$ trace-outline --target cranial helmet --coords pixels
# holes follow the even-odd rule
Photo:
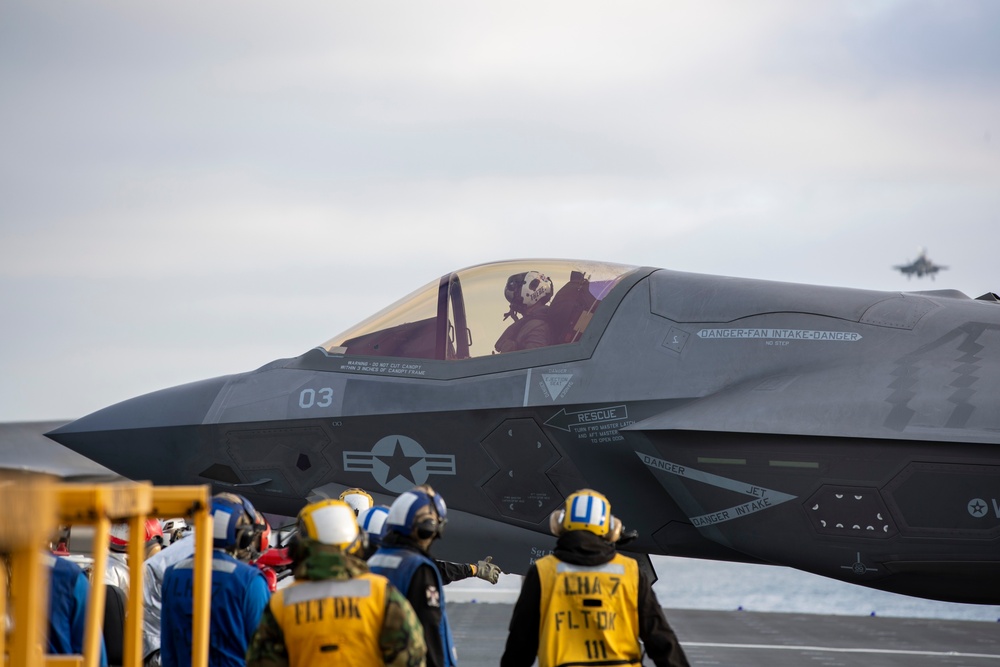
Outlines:
[[[539,303],[546,303],[554,295],[554,288],[552,280],[544,274],[537,271],[528,271],[510,276],[504,290],[504,295],[511,306],[511,311],[523,314],[531,307]]]
[[[259,546],[258,538],[263,528],[256,522],[257,512],[249,500],[240,495],[226,492],[213,496],[211,511],[213,523],[213,548],[221,549],[234,554],[241,559],[250,559]]]
[[[422,485],[404,493],[397,497],[390,507],[384,524],[383,535],[391,531],[402,535],[413,536],[419,539],[438,538],[442,536],[447,519],[447,510],[444,500],[429,485]]]
[[[189,526],[184,518],[172,518],[163,521],[161,525],[164,535],[164,544],[168,545],[178,540],[191,530],[191,526]]]
[[[373,497],[368,493],[362,489],[358,488],[349,488],[340,494],[339,499],[347,503],[353,510],[356,516],[362,510],[370,508],[374,505]]]
[[[298,513],[298,527],[300,538],[307,538],[321,544],[333,547],[347,554],[358,554],[364,549],[366,542],[365,534],[360,530],[353,508],[344,501],[331,499],[327,499],[307,505]]]
[[[390,510],[387,506],[381,505],[362,510],[358,515],[357,521],[361,529],[367,534],[369,543],[376,546],[380,546],[385,523]]]
[[[130,538],[130,531],[128,523],[113,523],[110,532],[109,546],[112,551],[123,553],[126,551]],[[150,518],[145,521],[144,529],[144,543],[147,549],[155,544],[163,545],[163,532],[159,520],[154,518]]]
[[[557,510],[550,515],[550,531],[557,536],[567,531],[582,530],[593,533],[611,542],[617,542],[621,536],[623,528],[622,522],[611,514],[610,503],[604,495],[591,489],[583,489],[573,493],[567,497],[564,507]]]

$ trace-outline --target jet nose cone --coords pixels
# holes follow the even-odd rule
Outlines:
[[[193,435],[204,422],[206,415],[220,392],[232,376],[224,376],[153,392],[105,408],[46,433],[53,440],[127,477],[134,479],[155,479],[158,464],[172,470],[176,465],[178,456],[194,451],[196,440]]]
[[[157,391],[127,400],[97,411],[54,430],[46,435],[58,440],[61,435],[89,432],[127,430],[195,425],[201,424],[219,392],[232,376],[223,376]]]

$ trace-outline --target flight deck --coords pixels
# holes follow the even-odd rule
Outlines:
[[[666,616],[684,648],[691,665],[735,667],[801,667],[805,665],[832,667],[925,667],[946,665],[950,667],[978,667],[1000,664],[1000,622],[904,618],[823,615],[818,614],[666,609]],[[507,627],[514,606],[508,604],[448,603],[448,611],[462,667],[498,666],[507,638]],[[653,665],[648,659],[642,664]]]

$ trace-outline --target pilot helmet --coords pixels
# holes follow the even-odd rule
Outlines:
[[[581,489],[568,496],[563,507],[550,514],[550,531],[557,536],[569,531],[580,530],[591,532],[610,542],[617,542],[621,536],[623,528],[622,522],[611,513],[610,503],[604,495],[591,489]]]
[[[539,303],[543,304],[549,301],[555,292],[552,280],[543,273],[536,271],[528,271],[522,273],[514,274],[509,277],[504,290],[504,295],[511,307],[511,311],[523,314],[530,308]]]
[[[346,502],[353,510],[357,517],[360,511],[365,509],[370,508],[375,504],[372,496],[361,488],[349,488],[342,492],[339,497],[340,500]]]
[[[441,538],[447,519],[447,509],[443,498],[428,485],[421,485],[398,496],[390,507],[385,521],[383,533],[393,532],[408,536],[412,535],[418,539]]]
[[[298,535],[320,544],[332,547],[347,554],[358,555],[363,551],[366,545],[366,535],[359,527],[353,508],[344,501],[332,499],[325,499],[305,506],[298,514]]]

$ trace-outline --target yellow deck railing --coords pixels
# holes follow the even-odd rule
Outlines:
[[[8,642],[5,633],[0,633],[0,656],[6,655],[11,666],[98,667],[105,600],[103,577],[107,561],[111,522],[128,521],[131,536],[143,536],[147,517],[185,516],[195,527],[195,563],[192,667],[207,667],[209,635],[212,536],[209,486],[155,487],[148,483],[79,484],[58,482],[44,476],[7,474],[0,478],[0,558],[7,557],[12,579],[7,581],[7,566],[0,567],[0,620],[9,610],[13,628]],[[88,524],[94,526],[92,583],[88,603],[82,656],[45,656],[49,586],[49,573],[39,556],[59,525]],[[130,574],[130,593],[127,604],[124,640],[124,667],[142,667],[142,606],[144,541],[130,538],[127,552]],[[7,590],[12,604],[7,610]]]

